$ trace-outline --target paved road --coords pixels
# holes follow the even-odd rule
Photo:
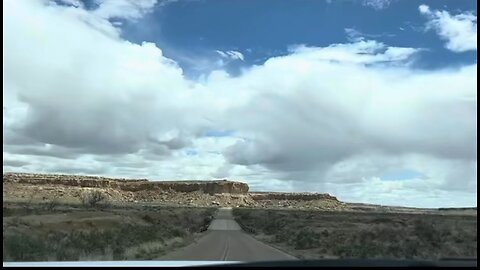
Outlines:
[[[242,231],[238,223],[234,220],[231,212],[231,208],[220,208],[216,217],[209,226],[207,233],[195,243],[171,253],[161,258],[163,260],[190,260],[201,261],[205,260],[210,261],[253,261],[288,260],[295,260],[296,258],[281,251],[265,244],[259,241]]]

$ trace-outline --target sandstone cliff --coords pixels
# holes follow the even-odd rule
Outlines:
[[[253,200],[257,201],[266,200],[300,200],[304,201],[319,200],[337,200],[337,198],[326,193],[300,193],[268,192],[253,192],[249,193]]]
[[[242,182],[222,180],[208,181],[150,181],[146,179],[119,179],[91,176],[49,174],[3,173],[3,191],[4,201],[45,202],[56,200],[64,202],[78,203],[84,194],[94,190],[101,191],[109,201],[119,203],[152,203],[164,205],[213,206],[248,207],[275,208],[320,209],[344,209],[344,204],[338,201],[335,197],[328,194],[310,193],[290,193],[250,192],[247,184]]]
[[[68,175],[38,174],[16,173],[5,173],[3,176],[3,182],[37,185],[59,185],[80,187],[103,188],[107,188],[116,189],[124,191],[162,191],[191,192],[200,191],[211,195],[224,193],[235,194],[246,194],[249,188],[247,184],[238,182],[222,180],[212,181],[149,181],[145,179],[135,180],[121,179],[117,179],[102,177],[90,176]]]

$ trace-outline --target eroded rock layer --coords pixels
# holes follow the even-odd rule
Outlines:
[[[170,205],[197,206],[202,207],[209,206],[277,208],[337,210],[346,208],[344,204],[329,194],[311,193],[290,193],[250,192],[247,184],[243,182],[222,180],[208,181],[150,181],[146,179],[120,179],[92,176],[48,174],[12,173],[3,173],[3,191],[4,201],[45,202],[58,201],[72,203],[81,203],[84,195],[93,191],[100,191],[110,202],[121,203],[150,203]]]

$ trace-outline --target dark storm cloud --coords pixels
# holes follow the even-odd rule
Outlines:
[[[17,167],[21,167],[29,164],[29,162],[22,161],[18,160],[14,160],[4,159],[3,162],[3,166]]]

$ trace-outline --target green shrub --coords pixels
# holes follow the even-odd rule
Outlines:
[[[106,206],[107,204],[107,197],[101,191],[97,190],[93,191],[92,191],[85,193],[80,197],[82,205],[86,206],[87,207],[93,207]]]
[[[57,197],[55,197],[52,200],[48,201],[45,205],[45,210],[50,211],[54,211],[54,210],[59,204]]]
[[[44,256],[45,250],[44,242],[39,239],[25,235],[21,234],[14,235],[4,236],[3,243],[3,257],[4,261],[33,261],[38,260],[37,258]]]
[[[417,219],[414,223],[414,231],[418,238],[426,240],[429,243],[434,246],[437,246],[441,244],[440,234],[437,230],[433,223],[426,220],[421,219]]]
[[[150,223],[154,223],[154,219],[149,215],[147,214],[143,216],[142,219],[147,222]]]
[[[313,248],[317,247],[319,240],[319,235],[311,230],[307,229],[304,229],[297,233],[294,241],[295,249],[306,249]]]

